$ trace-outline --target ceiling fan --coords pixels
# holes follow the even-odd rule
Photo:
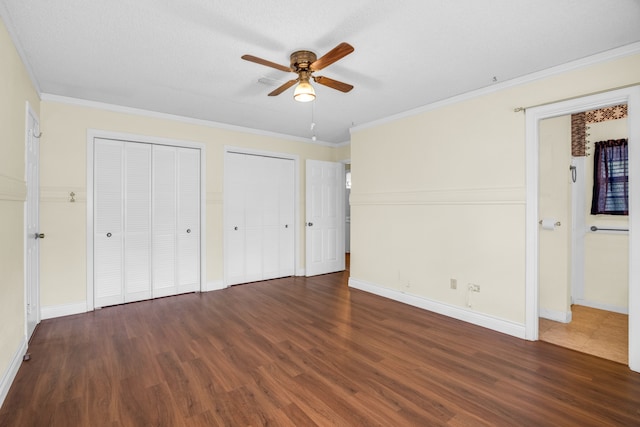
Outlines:
[[[353,89],[352,85],[321,76],[314,76],[313,73],[322,69],[334,63],[354,51],[353,47],[347,43],[343,42],[318,59],[315,53],[310,51],[304,50],[293,52],[290,56],[290,66],[288,67],[250,55],[243,55],[241,58],[245,60],[263,65],[287,72],[293,72],[298,74],[298,78],[285,83],[268,94],[268,96],[277,96],[289,88],[298,83],[294,93],[294,99],[301,102],[307,102],[315,99],[315,92],[309,81],[311,79],[317,83],[346,93]]]

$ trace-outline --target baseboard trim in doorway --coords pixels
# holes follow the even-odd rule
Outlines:
[[[216,280],[214,281],[209,281],[205,283],[205,289],[203,289],[203,292],[207,292],[212,291],[225,289],[228,286],[225,286],[223,281],[221,280]]]
[[[382,287],[382,286],[350,277],[348,286],[357,289],[400,302],[430,311],[486,328],[522,339],[525,339],[525,325],[484,314],[468,310],[464,308],[450,305],[444,303]]]
[[[551,310],[540,308],[539,313],[539,317],[550,320],[563,323],[570,323],[572,319],[572,312],[570,311],[564,312]]]
[[[78,302],[76,303],[66,304],[51,306],[46,306],[41,308],[41,319],[48,319],[83,313],[87,312],[87,302]]]
[[[23,360],[23,358],[27,351],[28,346],[26,337],[24,336],[12,358],[11,362],[2,376],[0,384],[0,407],[2,406],[8,394],[10,388],[17,374]]]
[[[572,303],[579,305],[597,309],[614,312],[622,314],[629,314],[628,307],[623,307],[607,304],[581,299],[577,299]]]

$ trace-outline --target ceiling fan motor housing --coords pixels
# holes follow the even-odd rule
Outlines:
[[[291,54],[290,59],[291,68],[296,72],[309,70],[311,64],[317,60],[316,54],[310,51],[302,50],[301,51],[297,51]]]

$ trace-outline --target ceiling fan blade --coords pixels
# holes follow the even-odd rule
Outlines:
[[[314,77],[314,81],[319,84],[324,85],[329,87],[346,93],[353,89],[352,85],[335,80],[326,77],[320,76]]]
[[[264,59],[256,57],[252,55],[243,55],[241,58],[248,61],[263,65],[277,69],[286,72],[292,72],[291,68],[286,66],[281,65]]]
[[[337,46],[315,61],[310,65],[310,70],[316,71],[320,70],[328,66],[346,56],[354,51],[354,48],[346,42],[342,42]]]
[[[268,96],[276,96],[283,92],[292,86],[296,84],[298,80],[294,79],[289,81],[285,83],[268,94]]]

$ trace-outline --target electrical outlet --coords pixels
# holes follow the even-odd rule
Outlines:
[[[451,278],[450,281],[450,289],[457,289],[457,279],[453,278]]]
[[[468,290],[474,292],[480,292],[480,286],[475,284],[469,283],[468,286]]]

